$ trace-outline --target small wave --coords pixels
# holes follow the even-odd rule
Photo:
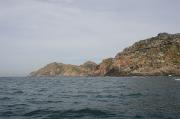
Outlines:
[[[121,88],[119,89],[124,88],[127,86],[125,85],[121,85],[116,88]]]
[[[47,113],[50,113],[50,111],[46,110],[35,110],[24,114],[24,116],[32,116],[43,115]]]
[[[15,114],[11,111],[7,111],[5,112],[0,112],[0,117],[6,117],[13,116]]]
[[[32,104],[41,104],[54,103],[60,103],[64,101],[58,100],[54,100],[56,101],[50,100],[45,101],[43,100],[32,100],[28,99],[28,102]]]
[[[8,108],[13,108],[16,107],[14,108],[23,107],[27,107],[29,105],[25,104],[15,104],[11,105],[7,105]]]
[[[86,95],[74,95],[71,97],[80,98],[86,98],[88,96]]]
[[[11,99],[8,97],[3,97],[1,98],[0,99],[2,101],[6,101]]]
[[[44,92],[48,90],[49,89],[43,88],[38,91],[39,92]]]
[[[144,117],[140,115],[139,115],[135,115],[134,118],[136,119],[140,119]]]
[[[48,100],[50,101],[43,101],[45,104],[50,103],[59,103],[64,102],[60,100],[56,101],[52,101]]]
[[[25,92],[21,91],[17,91],[13,92],[13,94],[23,94]]]
[[[124,96],[133,97],[139,97],[144,95],[141,93],[132,93]]]
[[[111,95],[97,95],[96,98],[117,98],[117,96]]]
[[[73,118],[77,117],[75,118],[86,117],[108,117],[114,115],[107,112],[100,110],[96,109],[84,108],[86,109],[74,110],[67,110],[60,113],[56,113],[54,114],[49,116],[49,118],[55,118],[59,117],[64,118],[73,117]]]
[[[106,117],[113,116],[113,114],[100,110],[96,109],[84,108],[86,109],[74,110],[68,110],[62,111],[46,110],[35,110],[24,114],[24,116],[29,117],[45,116],[46,114],[46,118],[45,119],[63,118],[74,117],[72,118],[85,117]]]

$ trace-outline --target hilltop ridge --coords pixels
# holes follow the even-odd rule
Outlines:
[[[93,73],[96,68],[97,64],[91,61],[89,61],[79,66],[77,65],[66,64],[60,63],[53,62],[55,63],[51,63],[40,69],[31,73],[30,75],[33,76],[58,76],[56,75],[65,76],[89,76],[93,74]]]

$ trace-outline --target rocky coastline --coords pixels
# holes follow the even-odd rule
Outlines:
[[[174,34],[163,33],[159,33],[157,36],[143,40],[140,41],[135,43],[131,46],[118,53],[114,58],[109,58],[105,59],[99,64],[97,64],[91,61],[88,61],[83,64],[79,66],[75,65],[59,63],[53,62],[55,63],[51,63],[40,69],[31,73],[30,75],[33,76],[162,76],[171,75],[180,76],[180,33]]]

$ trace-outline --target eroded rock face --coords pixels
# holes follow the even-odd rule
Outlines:
[[[106,58],[108,59],[104,59],[97,67],[96,71],[94,73],[95,76],[105,76],[107,73],[108,72],[110,71],[111,68],[112,70],[113,58]]]
[[[138,42],[131,46],[131,47],[124,49],[124,51],[117,54],[115,57],[114,61],[110,70],[111,71],[106,74],[111,76],[132,75],[171,75],[169,74],[176,75],[180,75],[180,35],[178,34],[174,34],[160,33],[162,34],[158,34],[158,36],[144,40]]]
[[[142,40],[127,48],[126,48],[121,52],[116,55],[115,58],[110,58],[104,59],[98,66],[96,63],[89,61],[79,66],[67,64],[57,63],[53,63],[49,64],[43,68],[35,72],[31,73],[32,76],[54,76],[58,75],[71,76],[120,76],[141,75],[180,75],[180,34],[175,34],[161,33],[154,37],[144,40]]]

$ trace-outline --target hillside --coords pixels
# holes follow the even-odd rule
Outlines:
[[[180,34],[175,34],[161,33],[154,37],[144,40],[142,40],[125,49],[121,52],[116,55],[115,58],[109,58],[105,59],[98,65],[93,62],[89,61],[80,66],[54,63],[52,63],[39,70],[30,74],[33,76],[50,76],[55,75],[76,76],[121,76],[142,75],[180,75]]]
[[[79,66],[75,65],[67,64],[59,63],[53,62],[55,63],[51,63],[40,69],[36,71],[31,73],[30,75],[33,76],[88,76],[92,75],[96,68],[97,64],[93,62],[89,61],[88,61],[83,64]]]
[[[116,55],[108,69],[106,69],[106,72],[102,74],[103,73],[101,73],[97,75],[117,76],[138,75],[180,75],[180,34],[173,34],[161,33],[154,37],[144,40],[137,42],[131,46],[125,49],[121,52]],[[101,68],[97,69],[101,72]]]

